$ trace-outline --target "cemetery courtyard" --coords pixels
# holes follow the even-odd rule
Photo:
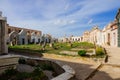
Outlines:
[[[76,43],[55,43],[51,45],[52,44],[46,44],[45,49],[44,51],[40,45],[40,44],[21,45],[11,46],[9,46],[10,53],[16,52],[14,54],[18,53],[19,55],[23,55],[36,58],[41,58],[46,59],[57,62],[58,63],[61,65],[68,65],[75,70],[75,76],[73,80],[105,80],[119,80],[120,69],[119,68],[120,66],[116,64],[118,63],[113,64],[109,63],[109,58],[107,63],[105,63],[107,54],[105,53],[107,52],[111,53],[103,50],[105,49],[99,46],[96,46],[93,44],[85,42],[79,42],[81,43],[74,42]],[[86,54],[84,55],[79,55],[78,52],[82,50],[85,50],[86,52]],[[25,51],[29,51],[31,52],[26,52],[26,54],[20,54]],[[97,53],[97,54],[93,52],[96,51]],[[114,69],[110,70],[111,68],[115,68]],[[33,57],[33,54],[37,54],[35,55]],[[107,46],[106,50],[107,49],[109,50]],[[48,75],[49,77],[52,75]],[[120,49],[118,49],[116,50],[120,50]],[[42,58],[41,55],[42,53]],[[40,56],[38,56],[39,54]]]
[[[53,7],[47,6],[48,7],[42,10],[45,10],[45,14],[43,17],[44,12],[39,18],[40,15],[36,16],[32,14],[28,16],[28,17],[32,16],[30,21],[29,20],[25,14],[23,19],[22,17],[23,15],[22,13],[21,17],[20,14],[15,16],[15,18],[11,17],[15,20],[10,20],[8,17],[8,21],[18,21],[18,22],[13,22],[15,23],[19,26],[24,23],[17,23],[20,21],[25,22],[21,20],[25,19],[28,21],[31,26],[32,27],[26,25],[26,28],[21,28],[14,26],[9,25],[7,21],[7,17],[2,16],[2,12],[0,10],[0,80],[120,80],[120,8],[118,11],[115,17],[114,21],[110,22],[109,24],[105,23],[100,25],[101,27],[92,25],[96,23],[93,22],[99,23],[99,21],[95,20],[95,19],[99,19],[101,20],[100,24],[104,20],[102,16],[97,17],[93,20],[94,19],[87,19],[87,16],[91,18],[94,12],[98,13],[100,12],[98,11],[93,12],[96,10],[101,10],[102,8],[100,5],[101,8],[95,9],[97,8],[93,6],[89,6],[90,5],[88,4],[93,5],[93,3],[87,2],[89,8],[84,10],[84,6],[82,11],[81,12],[82,8],[78,9],[78,7],[82,7],[80,5],[77,7],[69,11],[70,10],[65,9],[65,13],[61,15],[61,9],[59,14],[60,11],[49,10],[49,7],[50,8],[54,9],[54,7],[61,7],[63,2],[59,3]],[[87,11],[91,10],[90,11],[91,16],[91,17],[86,15],[88,14],[86,14],[82,17],[85,19],[81,19],[81,16],[77,15],[73,13],[76,12],[74,13],[80,14]],[[65,32],[65,36],[60,38],[56,38],[51,35],[48,31],[52,31],[54,35],[57,33],[56,37],[60,36],[62,32],[62,36],[63,36]],[[55,16],[49,15],[45,16],[51,12],[55,12],[53,13],[59,12]],[[71,18],[69,21],[69,16],[67,21],[67,15],[72,14],[70,13],[74,14]],[[80,35],[82,30],[83,33],[81,36],[72,36],[76,33]],[[47,30],[45,34],[41,31],[43,27]],[[63,26],[67,28],[70,25],[70,29],[66,30],[67,29],[63,29],[62,30]],[[32,21],[32,17],[37,17],[37,18],[33,20],[38,20],[38,22],[36,21]],[[35,23],[31,22],[37,22],[38,27],[34,27],[37,25],[31,25]],[[68,36],[67,32],[68,33],[74,34],[70,36]],[[102,2],[98,2],[99,5],[103,4],[103,2],[101,1]],[[90,30],[88,30],[90,26],[94,27]],[[26,11],[32,13],[33,13],[34,8],[33,9],[32,11]],[[17,10],[16,5],[11,4],[13,5]],[[101,13],[107,10],[102,10],[100,13]],[[22,18],[17,20],[18,16]],[[106,13],[102,13],[106,15],[103,16],[109,15]],[[112,15],[105,17],[106,19]],[[115,4],[111,1],[110,2],[111,4]],[[78,27],[77,26],[84,26],[82,27],[76,28]],[[19,11],[23,10],[23,9],[18,9]],[[83,22],[78,24],[78,22],[81,22],[82,20]],[[34,2],[32,5],[33,8],[34,6]],[[109,3],[109,7],[112,8],[111,6]],[[72,2],[66,2],[70,4]],[[58,26],[61,22],[61,26]],[[57,25],[59,28],[55,28]],[[83,30],[87,30],[87,31],[83,32]],[[75,15],[75,21],[74,18],[72,19]],[[21,25],[21,27],[24,26],[25,25]],[[7,4],[4,5],[7,7]],[[86,26],[82,25],[81,24],[86,24],[84,25]],[[76,26],[75,28],[71,27]],[[28,10],[29,9],[25,9],[24,10]],[[40,11],[38,10],[36,9],[36,11]],[[66,10],[68,13],[66,14]],[[21,8],[22,6],[18,7]],[[41,9],[40,14],[42,11]],[[39,24],[42,23],[43,25]],[[69,7],[69,5],[66,6]],[[50,11],[46,12],[48,10]],[[74,2],[77,3],[79,2]],[[76,11],[77,8],[78,10]],[[34,12],[37,13],[39,12]],[[113,12],[108,12],[111,13]],[[39,22],[42,21],[44,22]],[[109,21],[104,21],[107,22]],[[58,30],[61,29],[60,31]]]

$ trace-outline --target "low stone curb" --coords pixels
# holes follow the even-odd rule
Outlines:
[[[52,61],[48,59],[39,58],[35,58],[25,57],[24,55],[24,59],[25,58],[36,60],[41,60],[45,61],[43,60],[50,62],[48,61],[56,63],[58,66],[62,66],[61,67],[64,71],[64,72],[56,77],[55,77],[50,80],[69,80],[73,79],[75,75],[75,72],[70,66],[66,65],[62,65],[64,66],[60,65],[61,64],[56,61]],[[59,71],[58,68],[57,70]],[[52,65],[52,64],[51,63],[51,65]]]
[[[56,77],[55,77],[50,80],[68,80],[73,79],[75,75],[75,71],[69,66],[68,65],[65,65],[61,66],[61,70],[62,68],[64,71],[64,72]],[[55,67],[56,66],[60,66],[60,64],[54,61],[50,61],[46,59],[38,58],[33,58],[22,56],[20,56],[19,55],[13,57],[17,58],[17,60],[15,59],[16,62],[18,62],[18,57],[19,56],[19,58],[22,57],[26,58],[26,59],[39,60],[44,61],[49,63]],[[56,65],[52,63],[52,62],[56,63]],[[56,69],[59,71],[59,68]],[[2,56],[2,58],[3,58],[3,57]],[[8,58],[8,57],[7,56],[7,58]],[[7,59],[7,61],[8,61],[8,60]]]
[[[20,56],[10,55],[2,55],[4,56],[0,56],[0,74],[4,72],[4,71],[10,67],[11,67],[15,68],[18,63],[18,58],[19,60]]]
[[[83,80],[89,80],[89,78],[93,77],[98,70],[103,66],[102,62],[93,72],[90,72],[92,73]]]
[[[63,54],[76,56],[78,55],[78,53],[73,51],[61,51],[60,54]]]
[[[116,67],[120,67],[120,65],[119,64],[115,64],[105,63],[103,64],[106,65]]]
[[[107,52],[105,48],[103,48],[105,55],[106,53],[104,60],[103,64],[104,63],[107,63],[108,61],[108,56]]]
[[[69,66],[67,65],[63,65],[62,67],[65,71],[65,72],[56,77],[50,80],[68,80],[72,79],[75,75],[75,71]]]

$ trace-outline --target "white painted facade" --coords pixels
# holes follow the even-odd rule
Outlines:
[[[19,32],[19,44],[28,44],[27,36],[27,32],[23,29]]]
[[[45,36],[45,41],[48,43],[50,43],[52,39],[51,35],[47,34]]]
[[[73,36],[72,38],[71,36],[71,41],[73,42],[77,42],[75,41],[80,42],[82,41],[80,36]]]
[[[111,39],[111,46],[113,46],[117,47],[118,45],[118,36],[117,32],[118,34],[118,29],[116,29],[112,31],[111,34],[112,38]]]
[[[39,40],[37,40],[35,32],[32,32],[31,35],[31,43],[35,43]]]
[[[106,26],[103,31],[103,36],[104,40],[103,38],[103,44],[106,45],[117,47],[118,45],[118,27],[116,23],[117,22],[112,22]]]
[[[94,44],[98,44],[100,42],[98,40],[100,35],[100,31],[98,27],[99,26],[95,26],[95,28],[94,26],[90,32],[90,36],[89,39],[90,37],[90,42]]]
[[[85,31],[83,34],[82,39],[83,42],[89,42],[90,40],[90,32],[89,31]]]
[[[59,42],[67,42],[68,40],[68,38],[62,37],[63,38],[59,38],[58,41]]]
[[[88,42],[98,45],[102,46],[103,45],[108,46],[112,46],[117,47],[118,45],[118,27],[116,21],[115,21],[113,22],[112,22],[103,28],[103,30],[100,30],[98,26],[93,27],[91,31],[85,31],[83,35],[84,36],[79,37],[75,36],[74,38],[74,36],[65,38],[66,37],[60,38],[57,40],[60,42],[70,42],[68,41],[75,42]]]

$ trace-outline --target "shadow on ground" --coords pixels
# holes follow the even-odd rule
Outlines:
[[[62,65],[66,65],[66,64],[73,68],[75,70],[76,74],[74,79],[71,80],[120,80],[120,78],[116,79],[113,79],[109,76],[110,75],[105,72],[103,71],[98,71],[91,75],[91,77],[89,77],[90,75],[95,69],[93,66],[93,65],[86,64],[80,63],[71,62],[67,61],[58,60],[54,59],[50,59],[50,60],[56,61]],[[47,57],[46,59],[48,59]]]
[[[118,78],[112,79],[112,78],[109,74],[104,71],[98,71],[94,73],[91,75],[90,74],[94,71],[97,66],[95,66],[91,64],[87,64],[79,62],[73,62],[61,60],[56,59],[52,58],[53,59],[49,58],[44,58],[47,59],[51,60],[56,61],[62,65],[68,65],[74,69],[76,73],[75,78],[70,80],[120,80],[120,78]],[[24,56],[32,57],[36,58],[40,58],[41,57],[30,55],[25,55],[24,53]]]

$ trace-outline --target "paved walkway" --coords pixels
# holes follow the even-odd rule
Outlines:
[[[119,65],[120,65],[120,48],[116,47],[105,47],[108,55],[108,64]]]
[[[102,65],[104,66],[99,69],[98,68],[98,73],[97,71],[93,77],[88,79],[89,80],[120,80],[120,67],[117,67],[109,65]]]
[[[91,78],[88,80],[120,80],[120,48],[116,47],[112,47],[106,46],[105,47],[108,57],[108,62],[103,65],[99,70],[99,71],[95,73],[95,75]]]

